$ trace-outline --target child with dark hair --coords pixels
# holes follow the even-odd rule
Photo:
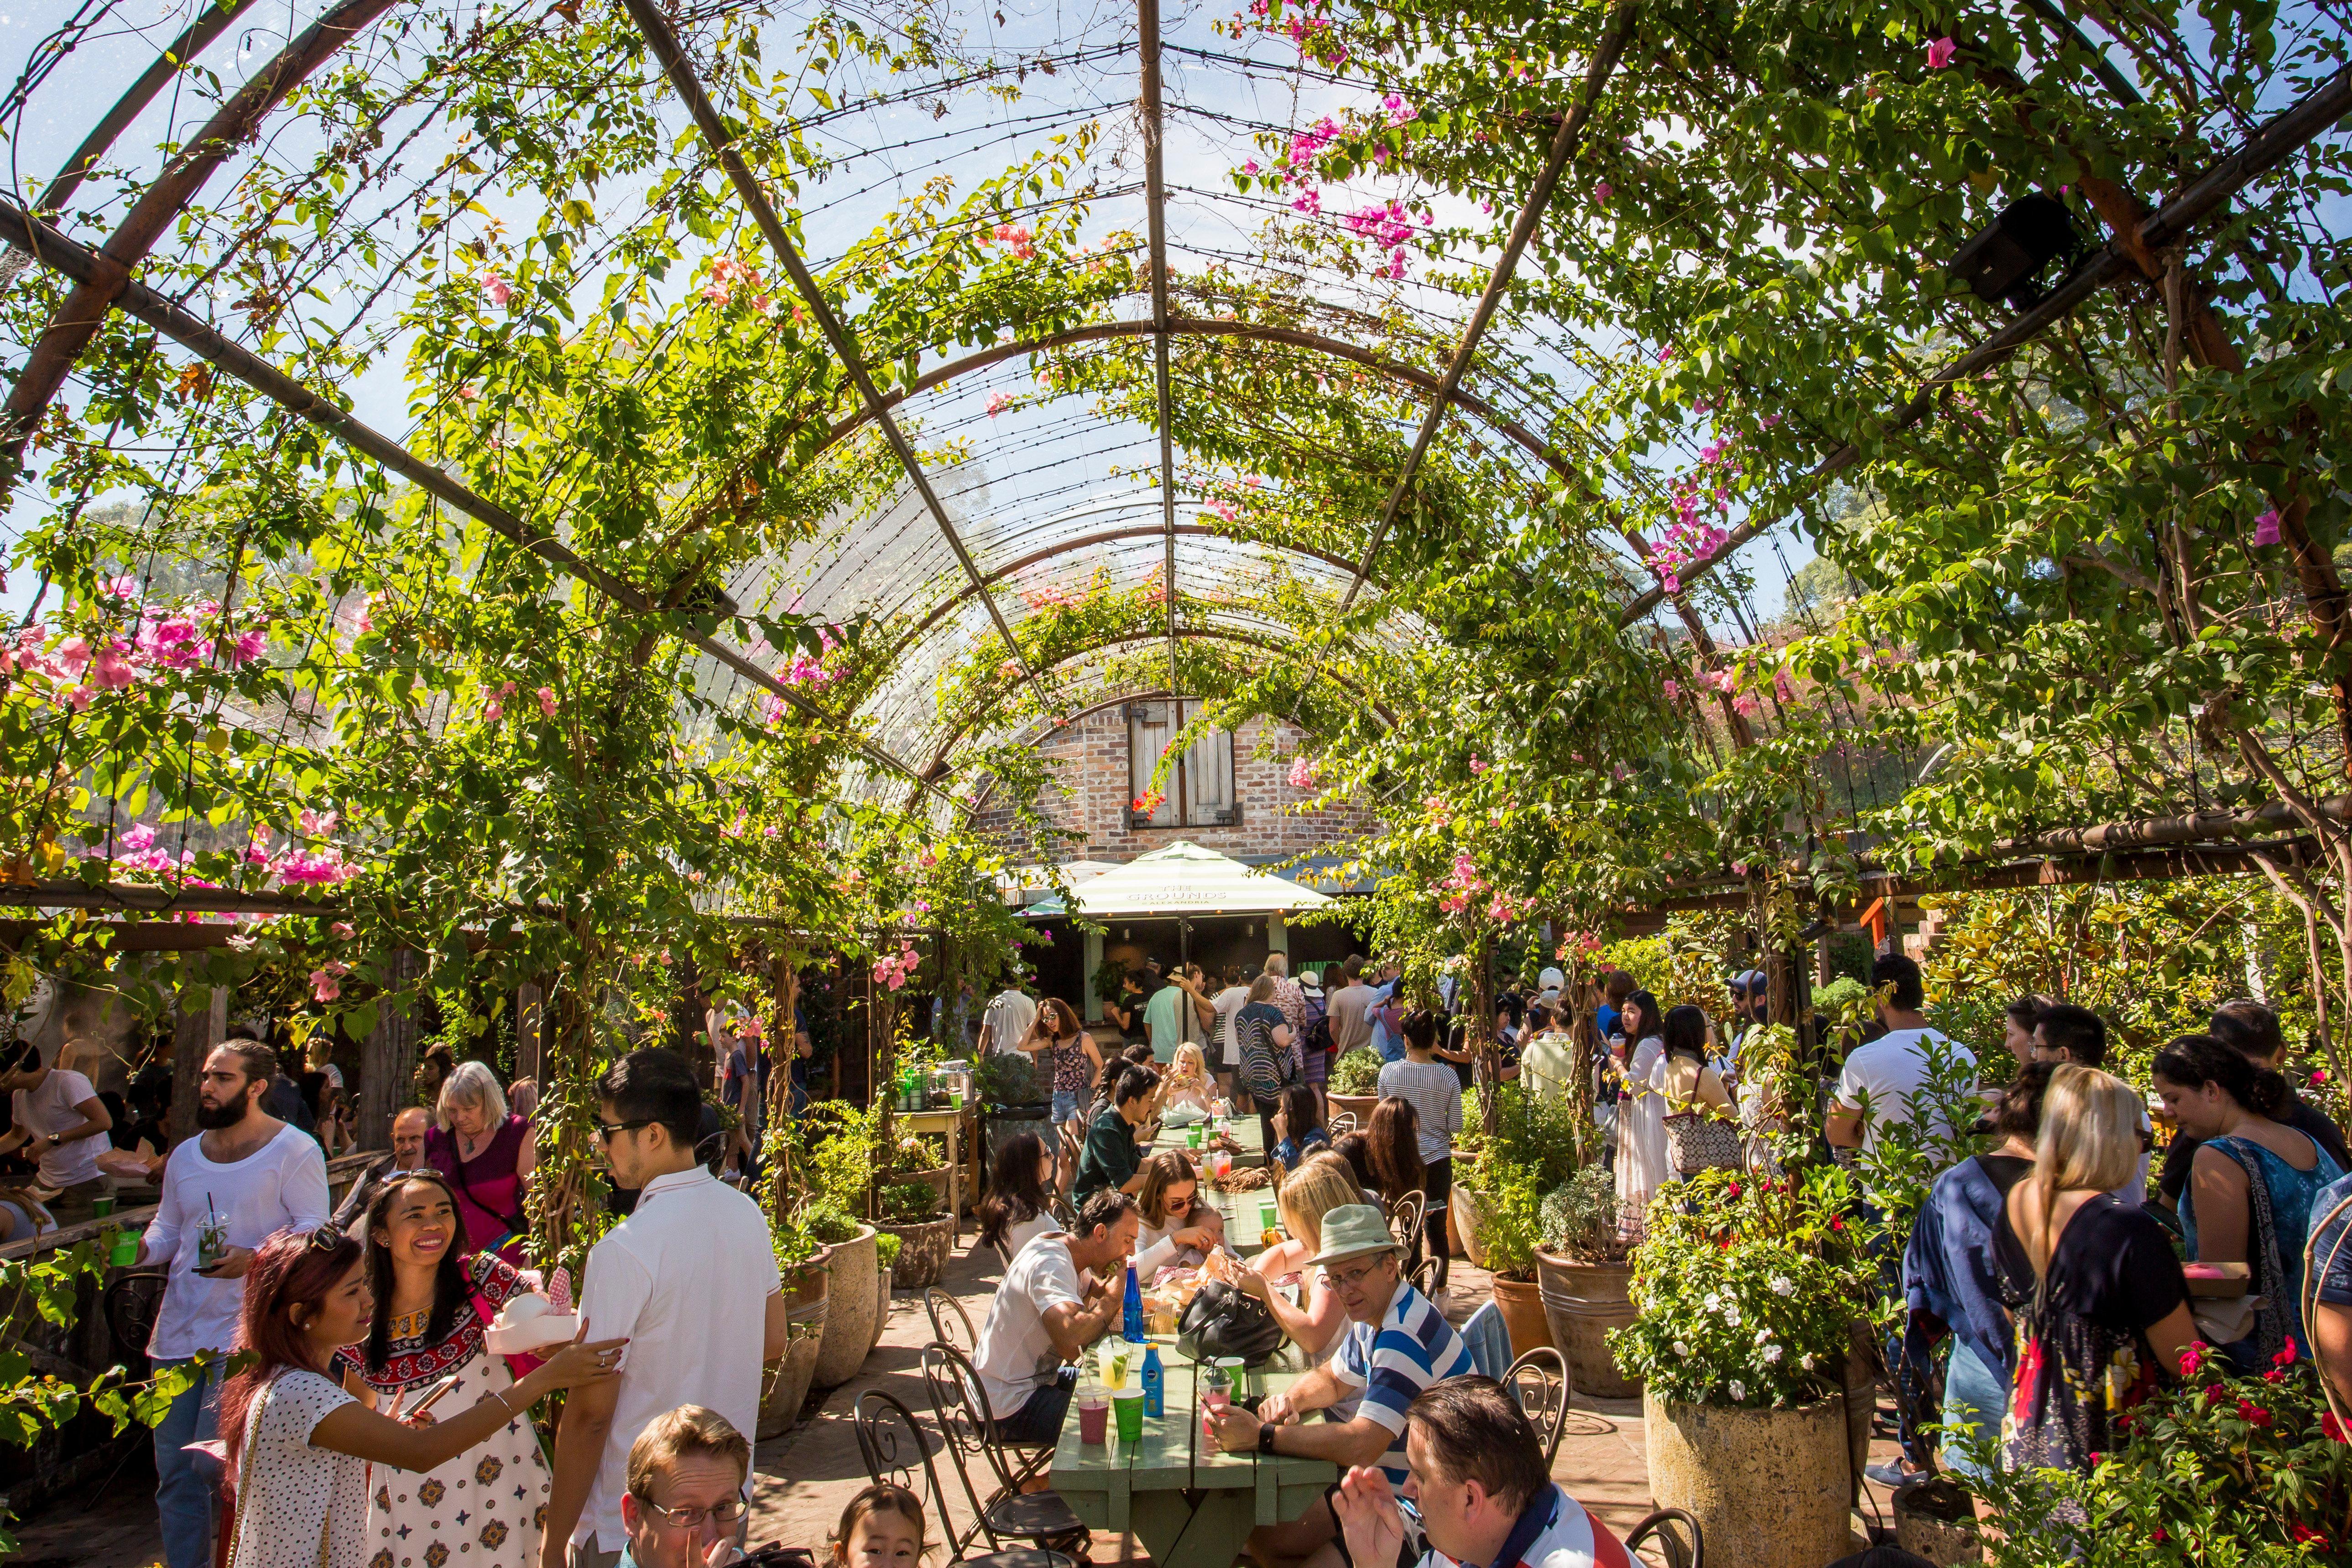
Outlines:
[[[1329,1146],[1319,1101],[1314,1089],[1303,1081],[1288,1085],[1283,1091],[1276,1120],[1279,1139],[1269,1156],[1281,1163],[1286,1171],[1294,1171],[1317,1150]]]
[[[2245,1336],[2219,1347],[2242,1374],[2257,1372],[2291,1343],[2297,1357],[2309,1353],[2301,1309],[2304,1257],[2317,1193],[2347,1173],[2310,1136],[2274,1120],[2285,1102],[2287,1088],[2281,1075],[2208,1035],[2175,1039],[2156,1056],[2152,1068],[2156,1089],[2181,1131],[2200,1139],[2180,1210],[2183,1231],[2195,1261],[2247,1263],[2253,1276],[2250,1294],[2263,1299]]]

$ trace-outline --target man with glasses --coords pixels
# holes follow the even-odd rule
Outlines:
[[[633,1447],[656,1420],[685,1404],[715,1411],[740,1434],[756,1426],[763,1363],[783,1354],[789,1319],[766,1220],[751,1197],[718,1181],[695,1157],[701,1096],[697,1076],[681,1055],[647,1047],[623,1057],[598,1079],[600,1111],[595,1135],[614,1184],[639,1194],[634,1212],[590,1251],[580,1306],[596,1338],[631,1340],[618,1380],[572,1393],[559,1430],[540,1562],[548,1568],[614,1568],[635,1537],[623,1514],[634,1481]]]
[[[391,1130],[392,1153],[376,1163],[351,1189],[329,1222],[347,1233],[363,1220],[366,1209],[390,1175],[425,1168],[425,1146],[426,1132],[432,1124],[430,1114],[421,1107],[410,1106],[400,1110],[394,1119]]]
[[[631,1446],[626,1460],[626,1487],[619,1506],[628,1542],[619,1559],[620,1568],[720,1568],[739,1559],[749,1510],[746,1492],[751,1449],[739,1428],[710,1408],[688,1404],[655,1417]]]
[[[1409,1407],[1422,1392],[1438,1381],[1475,1371],[1468,1349],[1440,1310],[1402,1278],[1402,1252],[1379,1207],[1358,1204],[1333,1208],[1322,1219],[1321,1249],[1311,1261],[1339,1298],[1351,1321],[1333,1358],[1301,1377],[1287,1393],[1267,1397],[1255,1414],[1234,1404],[1216,1423],[1214,1436],[1222,1450],[1326,1459],[1342,1468],[1376,1466],[1393,1488],[1402,1489],[1410,1473],[1406,1450]],[[1331,1498],[1337,1482],[1298,1521],[1255,1529],[1247,1542],[1250,1555],[1267,1568],[1294,1568],[1313,1559],[1349,1561]],[[1343,1422],[1301,1423],[1302,1416],[1360,1395],[1355,1416]],[[1349,1568],[1391,1568],[1391,1563],[1362,1563]]]

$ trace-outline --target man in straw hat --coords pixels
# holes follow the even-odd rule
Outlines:
[[[1442,1379],[1474,1373],[1474,1362],[1463,1341],[1435,1306],[1403,1278],[1401,1247],[1378,1207],[1359,1204],[1331,1209],[1321,1222],[1322,1248],[1311,1261],[1340,1300],[1351,1322],[1332,1360],[1303,1375],[1287,1393],[1267,1397],[1256,1414],[1233,1404],[1215,1423],[1214,1437],[1223,1450],[1327,1459],[1342,1468],[1375,1467],[1400,1489],[1410,1475],[1406,1451],[1407,1411],[1421,1392]],[[1392,1568],[1391,1563],[1350,1563],[1331,1500],[1334,1486],[1297,1521],[1255,1529],[1247,1542],[1250,1554],[1267,1568],[1292,1568],[1319,1555],[1349,1563],[1349,1568]],[[1302,1423],[1301,1416],[1360,1395],[1356,1415],[1345,1422]]]

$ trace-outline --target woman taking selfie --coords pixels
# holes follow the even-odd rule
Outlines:
[[[1149,1282],[1160,1268],[1170,1265],[1196,1266],[1223,1242],[1223,1219],[1214,1206],[1201,1199],[1197,1172],[1183,1151],[1167,1150],[1150,1155],[1142,1164],[1143,1182],[1136,1195],[1139,1224],[1133,1258],[1138,1279]]]
[[[508,1300],[530,1289],[518,1270],[489,1251],[467,1252],[461,1240],[457,1198],[438,1172],[413,1172],[388,1181],[369,1205],[366,1218],[367,1276],[373,1302],[364,1341],[345,1348],[346,1387],[380,1411],[408,1405],[451,1374],[458,1380],[435,1406],[461,1409],[486,1396],[502,1396],[516,1385],[509,1362],[488,1350],[485,1331]],[[548,1494],[551,1472],[530,1424],[517,1421],[440,1469],[424,1476],[380,1475],[369,1503],[366,1535],[371,1548],[423,1560],[436,1542],[455,1560],[483,1568],[531,1568],[539,1556],[535,1520]]]
[[[530,1406],[548,1392],[600,1384],[614,1375],[625,1342],[572,1342],[503,1394],[485,1395],[468,1407],[436,1406],[429,1425],[419,1426],[372,1411],[326,1375],[337,1350],[369,1333],[373,1305],[360,1244],[329,1226],[310,1232],[278,1231],[256,1250],[247,1270],[237,1349],[254,1353],[254,1363],[226,1381],[220,1394],[219,1417],[235,1506],[228,1568],[356,1568],[367,1561],[368,1465],[420,1474],[433,1470],[527,1417]]]

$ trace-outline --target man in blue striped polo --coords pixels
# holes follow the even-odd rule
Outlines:
[[[1443,1379],[1475,1371],[1468,1349],[1438,1309],[1402,1278],[1401,1249],[1378,1207],[1362,1204],[1334,1208],[1322,1219],[1321,1249],[1311,1261],[1343,1303],[1351,1323],[1333,1359],[1303,1375],[1287,1393],[1268,1397],[1255,1415],[1234,1404],[1216,1423],[1213,1436],[1223,1450],[1327,1459],[1347,1470],[1377,1466],[1399,1489],[1410,1475],[1406,1451],[1407,1411],[1422,1390]],[[1395,1568],[1391,1563],[1351,1563],[1328,1490],[1299,1520],[1254,1530],[1247,1550],[1265,1568],[1297,1568],[1318,1556],[1359,1568]],[[1353,1397],[1360,1400],[1352,1419],[1304,1424],[1300,1417]]]

